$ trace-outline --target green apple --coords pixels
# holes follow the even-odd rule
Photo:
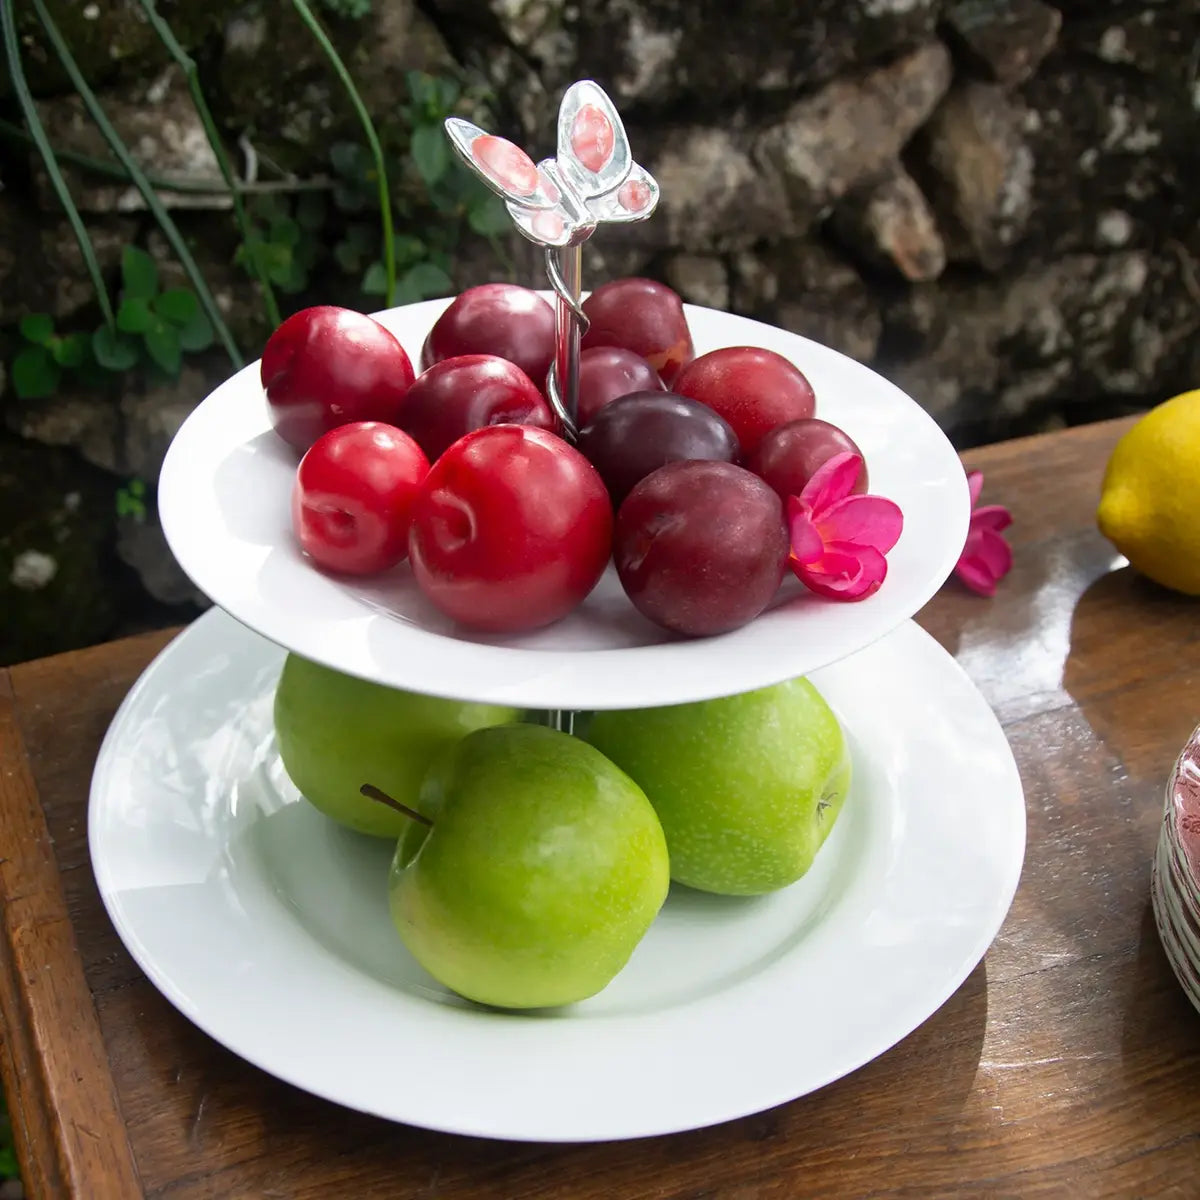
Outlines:
[[[539,725],[512,725],[473,732],[440,757],[429,772],[416,807],[432,826],[416,826],[399,842],[389,881],[390,910],[400,936],[417,961],[446,987],[475,1002],[503,1008],[542,1008],[578,1002],[602,990],[625,964],[664,903],[669,885],[669,864],[662,828],[643,791],[625,774],[584,741]]]
[[[850,757],[839,721],[813,685],[803,678],[770,687],[715,700],[649,709],[598,712],[592,720],[587,739],[639,783],[656,810],[666,834],[673,879],[694,888],[722,894],[747,895],[769,892],[793,883],[808,870],[840,812],[850,781]]]
[[[336,821],[362,833],[395,839],[411,824],[403,815],[359,793],[363,784],[373,785],[403,804],[414,805],[429,764],[441,752],[475,729],[517,720],[521,713],[517,709],[441,699],[387,687],[337,672],[291,653],[286,659],[274,700],[274,721],[282,764],[295,785],[312,805]]]

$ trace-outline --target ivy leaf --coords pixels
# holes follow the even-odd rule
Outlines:
[[[446,272],[432,262],[420,262],[409,268],[398,283],[396,302],[401,303],[446,295],[454,291],[453,281]]]
[[[96,361],[103,367],[110,371],[125,371],[137,364],[139,356],[137,344],[128,336],[113,331],[103,324],[92,334],[92,348]]]
[[[441,125],[423,124],[413,130],[411,140],[411,153],[418,173],[428,186],[435,184],[441,179],[450,163],[450,149],[447,137]]]
[[[19,329],[22,336],[26,341],[38,345],[44,345],[48,343],[54,332],[54,320],[50,315],[41,313],[31,313],[22,317],[19,323]]]
[[[194,292],[187,288],[173,288],[156,297],[152,303],[153,312],[177,326],[184,326],[191,320],[199,309],[199,302]]]
[[[44,346],[32,345],[22,350],[11,363],[11,373],[14,390],[19,398],[29,400],[44,398],[55,393],[61,377],[60,369]]]
[[[360,286],[362,291],[368,295],[386,295],[387,289],[387,278],[384,263],[377,261],[370,265],[364,275]]]
[[[158,292],[158,268],[153,258],[144,251],[134,246],[125,246],[122,256],[122,280],[125,298],[149,300]]]
[[[144,333],[144,344],[151,359],[166,372],[173,376],[177,375],[181,364],[182,349],[179,331],[166,321],[158,320]]]
[[[77,369],[83,365],[88,356],[89,340],[86,334],[80,333],[72,333],[61,338],[55,339],[50,343],[51,352],[56,362],[62,367],[70,369]]]
[[[126,333],[137,334],[144,333],[152,325],[153,317],[149,305],[145,299],[126,296],[116,313],[118,329]]]
[[[497,236],[512,229],[512,221],[508,212],[498,197],[487,195],[480,202],[473,205],[468,214],[468,224],[472,231],[486,237]]]
[[[322,228],[327,218],[327,206],[325,197],[321,192],[302,192],[296,204],[295,218],[301,227],[310,232],[314,232]]]
[[[209,348],[215,341],[214,329],[206,313],[198,305],[192,318],[177,330],[181,349],[190,352],[198,352]]]

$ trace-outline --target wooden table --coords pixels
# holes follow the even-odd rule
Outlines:
[[[1005,723],[1026,787],[1030,831],[1024,873],[1011,913],[987,956],[953,997],[909,1038],[855,1074],[797,1102],[712,1129],[633,1143],[573,1147],[507,1144],[429,1133],[340,1110],[252,1069],[189,1024],[143,978],[110,929],[86,858],[85,809],[90,770],[107,724],[126,690],[169,635],[146,636],[0,671],[0,1001],[5,1031],[3,1074],[31,1196],[99,1200],[145,1196],[348,1200],[442,1198],[613,1200],[782,1200],[800,1196],[1143,1196],[1193,1198],[1200,1193],[1200,1021],[1176,985],[1157,940],[1149,904],[1149,870],[1167,772],[1200,713],[1200,603],[1165,593],[1132,575],[1093,528],[1093,512],[1103,462],[1124,425],[1111,423],[988,448],[967,457],[986,472],[985,498],[1013,508],[1016,567],[991,602],[949,584],[920,617],[979,684]]]

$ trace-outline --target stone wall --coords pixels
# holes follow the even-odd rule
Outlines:
[[[497,128],[545,154],[561,89],[583,75],[597,78],[618,101],[637,153],[663,184],[661,209],[648,224],[604,229],[586,251],[588,283],[635,272],[663,278],[691,300],[756,316],[815,337],[877,367],[928,408],[959,445],[1134,410],[1196,383],[1200,368],[1200,0],[1063,0],[1054,8],[1038,0],[667,0],[376,0],[365,18],[338,17],[336,0],[316,0],[392,152],[405,154],[408,134],[399,110],[407,69],[466,73],[489,86]],[[132,378],[114,393],[65,388],[41,401],[0,395],[0,662],[62,648],[195,611],[199,599],[169,558],[154,520],[151,493],[165,445],[186,414],[230,368],[212,351],[163,384]],[[358,135],[353,110],[286,0],[163,1],[159,6],[197,60],[205,90],[240,170],[263,164],[305,180],[328,173],[330,145]],[[179,71],[171,66],[134,0],[50,3],[112,120],[148,170],[186,181],[212,179],[217,169]],[[0,142],[0,352],[11,362],[15,324],[26,311],[51,312],[62,328],[95,325],[97,310],[78,249],[34,156],[11,138]],[[241,344],[253,356],[268,332],[255,289],[232,259],[237,243],[226,196],[164,192]],[[166,283],[183,278],[137,195],[126,184],[68,164],[67,175],[107,273],[115,274],[122,246],[134,241],[158,256]],[[30,82],[55,145],[98,158],[107,150],[27,17],[22,42]],[[455,275],[460,286],[502,274],[492,251],[479,241],[463,248]],[[316,274],[289,307],[325,300],[366,304],[334,276]],[[150,485],[148,516],[117,515],[116,490],[132,476]],[[517,238],[509,248],[519,280],[538,283],[534,255]],[[0,77],[0,117],[17,120],[8,80]]]

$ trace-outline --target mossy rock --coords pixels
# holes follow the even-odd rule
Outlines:
[[[158,68],[170,59],[137,0],[46,0],[46,7],[86,80],[95,87],[139,71]],[[32,92],[40,97],[74,91],[31,6],[20,5],[17,20],[24,72]],[[176,39],[189,51],[195,50],[208,37],[219,32],[230,15],[244,4],[238,0],[159,0],[158,9],[171,28]],[[11,81],[7,72],[0,72],[0,97],[11,95]]]
[[[120,481],[82,462],[69,451],[21,441],[0,433],[0,626],[0,664],[8,664],[93,643],[111,635],[118,620],[121,571],[114,558],[115,494]]]

